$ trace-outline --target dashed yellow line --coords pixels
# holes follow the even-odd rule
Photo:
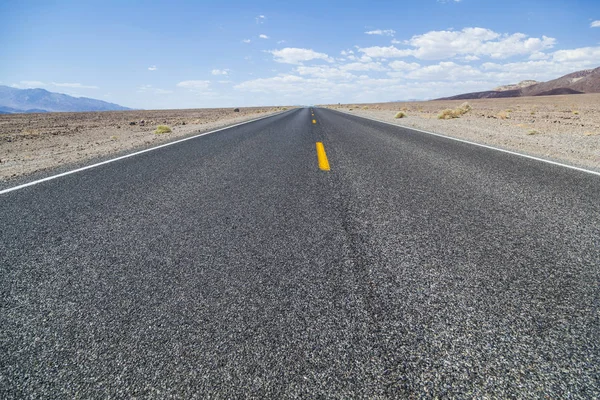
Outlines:
[[[321,170],[328,171],[330,170],[330,166],[327,157],[324,147],[323,143],[321,142],[316,142],[316,148],[319,167]]]
[[[316,119],[313,119],[312,122],[314,124],[316,124]]]

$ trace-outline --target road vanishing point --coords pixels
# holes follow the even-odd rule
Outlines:
[[[0,398],[522,398],[596,398],[600,396],[600,175],[321,108],[293,110],[0,193],[0,255],[2,306],[0,317]]]

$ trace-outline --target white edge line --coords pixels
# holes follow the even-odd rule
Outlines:
[[[354,114],[344,111],[333,109],[328,109],[330,110],[378,122],[419,132],[428,134],[448,139],[473,145],[510,154],[547,163],[595,175],[600,176],[600,172],[595,171],[558,162],[525,154],[504,149],[462,139],[441,134],[423,130],[408,126],[393,123],[377,119]]]
[[[165,147],[214,133],[246,124],[282,114],[292,110],[287,110],[281,112],[246,121],[207,132],[170,142],[150,148],[139,151],[97,163],[61,173],[10,188],[0,190],[0,195],[38,184],[44,182],[56,179],[65,176],[107,164],[120,160],[128,158]]]

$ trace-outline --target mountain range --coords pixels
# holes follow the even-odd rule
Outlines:
[[[440,99],[438,100],[459,100],[512,97],[535,96],[561,95],[566,94],[600,93],[600,67],[597,68],[575,72],[547,82],[539,82],[530,80],[521,82],[518,84],[501,86],[493,90],[487,91],[468,93]]]
[[[95,111],[107,111],[130,110],[130,109],[116,104],[94,99],[82,97],[75,97],[64,94],[50,92],[44,89],[21,89],[0,85],[0,114],[24,113],[43,112],[72,112]]]

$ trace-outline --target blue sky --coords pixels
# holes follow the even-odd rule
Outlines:
[[[39,87],[52,91],[100,99],[131,107],[148,109],[366,102],[432,98],[485,89],[526,79],[547,80],[578,70],[600,66],[600,0],[534,0],[304,1],[300,2],[268,1],[247,2],[232,0],[214,2],[192,1],[45,1],[0,2],[0,53],[0,84],[22,88]]]

